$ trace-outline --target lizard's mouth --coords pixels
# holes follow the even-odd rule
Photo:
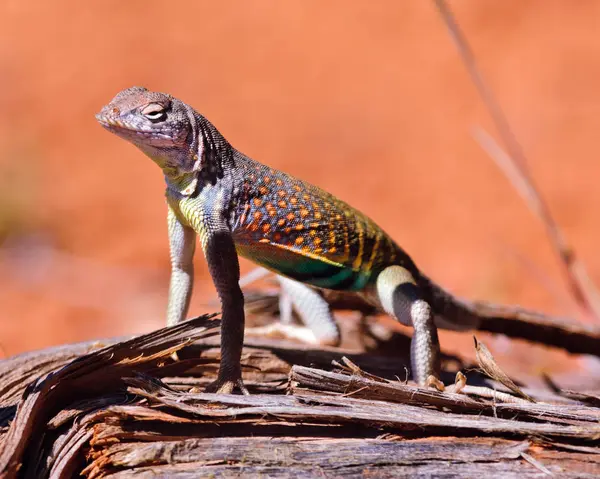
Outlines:
[[[111,118],[100,113],[96,115],[97,121],[106,129],[114,133],[132,140],[139,138],[165,140],[173,140],[172,134],[156,129],[141,129],[128,124],[122,120]]]

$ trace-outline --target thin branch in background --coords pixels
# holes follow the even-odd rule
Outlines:
[[[484,148],[496,162],[525,200],[532,211],[542,221],[553,247],[558,255],[571,292],[578,303],[587,314],[600,321],[600,296],[581,263],[577,260],[573,251],[566,242],[560,229],[554,220],[547,205],[543,200],[529,172],[525,155],[496,99],[484,80],[477,66],[473,52],[445,0],[433,0],[437,7],[467,69],[471,78],[489,113],[508,153],[504,152],[488,135],[484,142],[481,134],[479,140]]]
[[[583,307],[585,311],[600,320],[600,295],[584,266],[576,257],[574,253],[566,243],[560,229],[551,216],[544,217],[535,205],[539,203],[544,204],[534,187],[521,172],[517,164],[496,142],[492,136],[480,127],[474,127],[473,136],[482,148],[494,161],[503,172],[531,209],[543,222],[552,241],[554,248],[560,256],[563,269],[574,298],[579,306]],[[545,210],[549,216],[548,208],[544,205]]]

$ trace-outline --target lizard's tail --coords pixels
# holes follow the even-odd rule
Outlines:
[[[517,306],[507,306],[479,301],[469,301],[456,298],[425,276],[421,275],[420,280],[420,285],[429,300],[430,304],[436,313],[435,320],[436,325],[442,329],[461,330],[477,330],[503,334],[512,338],[518,338],[564,349],[572,353],[600,356],[600,329],[596,326],[586,325],[562,318],[551,317],[535,311],[527,310]]]

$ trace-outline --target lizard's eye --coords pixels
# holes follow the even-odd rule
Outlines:
[[[141,112],[146,118],[153,122],[157,122],[164,121],[167,117],[167,115],[165,107],[159,104],[153,103],[144,107]]]

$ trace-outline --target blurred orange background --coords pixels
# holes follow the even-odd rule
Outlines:
[[[494,133],[491,121],[432,2],[261,1],[216,2],[78,1],[28,2],[5,0],[0,8],[0,342],[5,356],[64,342],[142,332],[163,326],[169,272],[163,182],[159,169],[137,149],[102,130],[93,115],[120,90],[135,84],[170,93],[189,103],[212,121],[234,146],[254,158],[323,187],[371,216],[412,255],[421,269],[457,294],[467,297],[519,304],[555,314],[576,316],[543,228],[475,140],[471,131],[478,125]],[[600,211],[598,119],[600,115],[599,2],[481,0],[450,3],[475,52],[484,75],[497,96],[527,154],[531,171],[550,207],[595,282],[600,285]],[[206,304],[215,296],[204,261],[198,256],[196,289],[191,312],[196,315],[216,308]],[[243,272],[253,266],[243,261]]]

